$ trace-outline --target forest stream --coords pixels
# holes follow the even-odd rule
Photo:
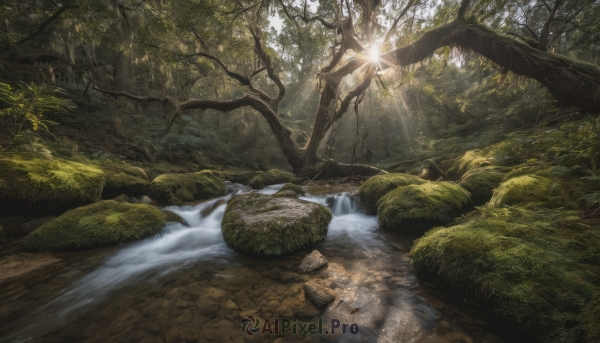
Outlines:
[[[228,195],[190,206],[168,207],[190,224],[169,223],[159,235],[135,243],[87,251],[55,254],[59,261],[40,271],[0,282],[0,337],[2,342],[110,342],[114,341],[155,342],[213,341],[218,342],[269,341],[380,342],[504,342],[515,338],[498,337],[501,329],[483,320],[484,316],[471,309],[448,305],[431,295],[417,280],[410,266],[409,252],[413,238],[379,231],[377,217],[361,213],[354,187],[332,194],[310,195],[311,189],[301,198],[328,206],[334,215],[329,227],[327,240],[316,247],[329,261],[328,266],[317,271],[312,277],[327,280],[338,295],[335,301],[320,312],[303,296],[302,279],[311,277],[295,273],[299,263],[309,250],[279,258],[263,259],[246,256],[228,249],[222,237],[221,222],[227,201],[234,193],[248,191],[246,186],[227,183]],[[358,324],[358,334],[343,333],[338,329],[334,335],[299,335],[247,334],[240,330],[240,320],[248,316],[255,318],[297,318],[299,322],[315,323],[321,317],[326,329],[335,318],[342,323]],[[274,194],[282,185],[268,186],[260,193]]]

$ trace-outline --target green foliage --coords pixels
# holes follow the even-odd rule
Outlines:
[[[256,175],[252,177],[248,183],[253,189],[261,189],[266,186],[271,185],[283,183],[294,183],[299,181],[293,174],[280,171],[280,170],[273,169],[265,172],[261,172]]]
[[[328,225],[332,217],[331,211],[322,205],[296,199],[282,198],[258,194],[245,194],[234,197],[228,204],[222,221],[222,230],[224,239],[228,246],[243,253],[268,257],[286,255],[307,248],[312,247],[325,240],[327,235]]]
[[[159,210],[149,205],[123,203],[110,200],[104,200],[68,211],[62,215],[44,224],[32,232],[25,240],[25,246],[30,249],[41,251],[46,250],[60,250],[83,249],[98,247],[113,243],[134,241],[157,233],[164,227],[166,216]]]
[[[495,312],[508,319],[524,331],[533,335],[538,342],[574,342],[597,341],[600,337],[597,300],[599,295],[600,237],[597,232],[598,222],[581,220],[577,211],[539,209],[534,211],[517,208],[500,208],[484,207],[457,225],[446,228],[437,228],[430,231],[416,243],[412,250],[412,264],[419,278],[435,281],[444,285],[462,297],[467,297],[492,308]]]
[[[361,185],[358,192],[362,206],[364,206],[368,214],[375,214],[377,211],[377,203],[380,198],[397,187],[415,184],[418,185],[427,182],[414,175],[397,173],[390,173],[386,174],[373,176]]]
[[[105,183],[105,177],[101,169],[91,164],[86,164],[58,158],[48,159],[39,158],[28,154],[5,154],[0,156],[0,201],[3,205],[3,211],[19,213],[23,212],[36,213],[58,213],[71,208],[99,200]]]
[[[467,212],[471,205],[471,196],[469,192],[459,186],[446,182],[429,182],[418,185],[400,186],[384,195],[377,203],[377,210],[379,222],[382,229],[404,232],[418,232],[437,224],[447,224],[463,213]]]
[[[164,174],[157,177],[151,182],[151,196],[159,201],[171,204],[179,204],[196,200],[207,199],[212,197],[225,195],[225,182],[216,174],[209,170],[205,170],[200,172],[183,174]]]
[[[66,100],[57,96],[62,96],[66,95],[61,89],[51,89],[44,85],[37,85],[34,83],[21,85],[20,89],[13,89],[10,85],[0,82],[0,123],[9,123],[12,127],[10,128],[13,136],[18,136],[25,122],[29,123],[33,130],[43,129],[48,131],[48,125],[57,123],[44,119],[43,115],[49,112],[62,112],[69,108]]]

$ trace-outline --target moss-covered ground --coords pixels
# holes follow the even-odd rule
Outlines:
[[[19,213],[29,215],[35,215],[60,213],[68,209],[100,200],[101,194],[106,182],[103,171],[95,165],[82,163],[59,158],[44,158],[27,153],[19,154],[1,154],[0,159],[0,211],[5,213]]]
[[[599,340],[600,313],[597,300],[600,295],[600,222],[596,220],[582,220],[580,211],[548,209],[527,209],[516,207],[495,208],[486,206],[462,219],[458,225],[437,228],[430,231],[415,244],[412,251],[413,257],[412,264],[417,274],[421,279],[434,281],[460,295],[488,306],[493,312],[506,318],[539,342],[594,342]]]
[[[502,141],[479,150],[470,151],[447,163],[450,178],[461,178],[460,185],[471,192],[476,203],[489,202],[470,213],[456,219],[451,226],[433,228],[417,241],[412,250],[413,257],[412,264],[419,278],[436,283],[454,294],[485,306],[497,315],[511,322],[537,342],[600,342],[600,184],[598,156],[600,144],[596,120],[586,119],[580,121],[565,123],[555,127],[510,134]]]

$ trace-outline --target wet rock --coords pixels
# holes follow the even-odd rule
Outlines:
[[[288,271],[284,271],[276,278],[279,280],[285,283],[293,282],[304,281],[305,278],[310,278],[307,276],[298,274],[298,273]]]
[[[261,189],[266,186],[277,184],[298,182],[298,180],[293,174],[284,172],[274,169],[262,172],[254,175],[248,182],[248,185],[255,189]]]
[[[175,213],[168,210],[164,210],[162,211],[166,218],[166,222],[176,222],[185,225],[187,225],[187,222],[185,220]]]
[[[298,272],[303,273],[308,273],[314,271],[323,267],[327,265],[328,261],[318,250],[314,250],[304,258],[301,262],[298,268]]]
[[[55,216],[47,216],[33,220],[21,225],[21,233],[23,236],[27,235],[32,232],[40,226],[49,221],[57,217]]]
[[[332,289],[322,286],[314,280],[310,280],[304,284],[304,290],[307,298],[315,304],[318,308],[322,308],[333,301],[334,301],[337,295]]]
[[[305,193],[303,189],[299,186],[294,184],[288,183],[282,186],[282,188],[273,196],[282,197],[286,197],[297,198],[299,194],[300,195],[304,195]]]
[[[146,196],[142,196],[138,201],[138,203],[144,204],[148,204],[152,203],[152,199],[150,197]]]
[[[222,229],[224,240],[230,248],[248,254],[263,256],[278,256],[293,253],[321,242],[326,238],[328,227],[332,214],[327,208],[319,204],[297,199],[272,197],[272,196],[254,193],[237,195],[231,200],[226,209],[222,222]]]
[[[209,170],[193,173],[185,173],[179,174],[173,173],[160,175],[153,180],[151,186],[151,196],[160,201],[170,204],[180,204],[191,201],[205,199],[225,194],[226,188],[224,181],[218,175]]]

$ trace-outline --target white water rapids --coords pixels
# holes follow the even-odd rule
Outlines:
[[[228,195],[192,206],[173,206],[166,208],[177,214],[187,222],[188,226],[177,223],[168,223],[160,234],[125,246],[104,261],[102,265],[73,284],[52,300],[24,320],[31,324],[11,336],[0,339],[7,342],[24,342],[55,328],[72,316],[107,299],[116,291],[132,284],[154,280],[180,268],[208,259],[215,260],[236,254],[226,246],[221,233],[221,222],[227,202],[232,194],[249,189],[239,185],[228,185]],[[352,240],[353,245],[362,247],[363,252],[370,256],[369,251],[375,251],[381,240],[376,238],[378,225],[376,217],[362,214],[358,202],[347,194],[321,196],[302,196],[301,199],[312,201],[328,206],[334,215],[329,227],[328,240],[340,245],[341,250],[348,246],[348,240]],[[265,194],[275,193],[282,185],[268,186],[259,192]]]

